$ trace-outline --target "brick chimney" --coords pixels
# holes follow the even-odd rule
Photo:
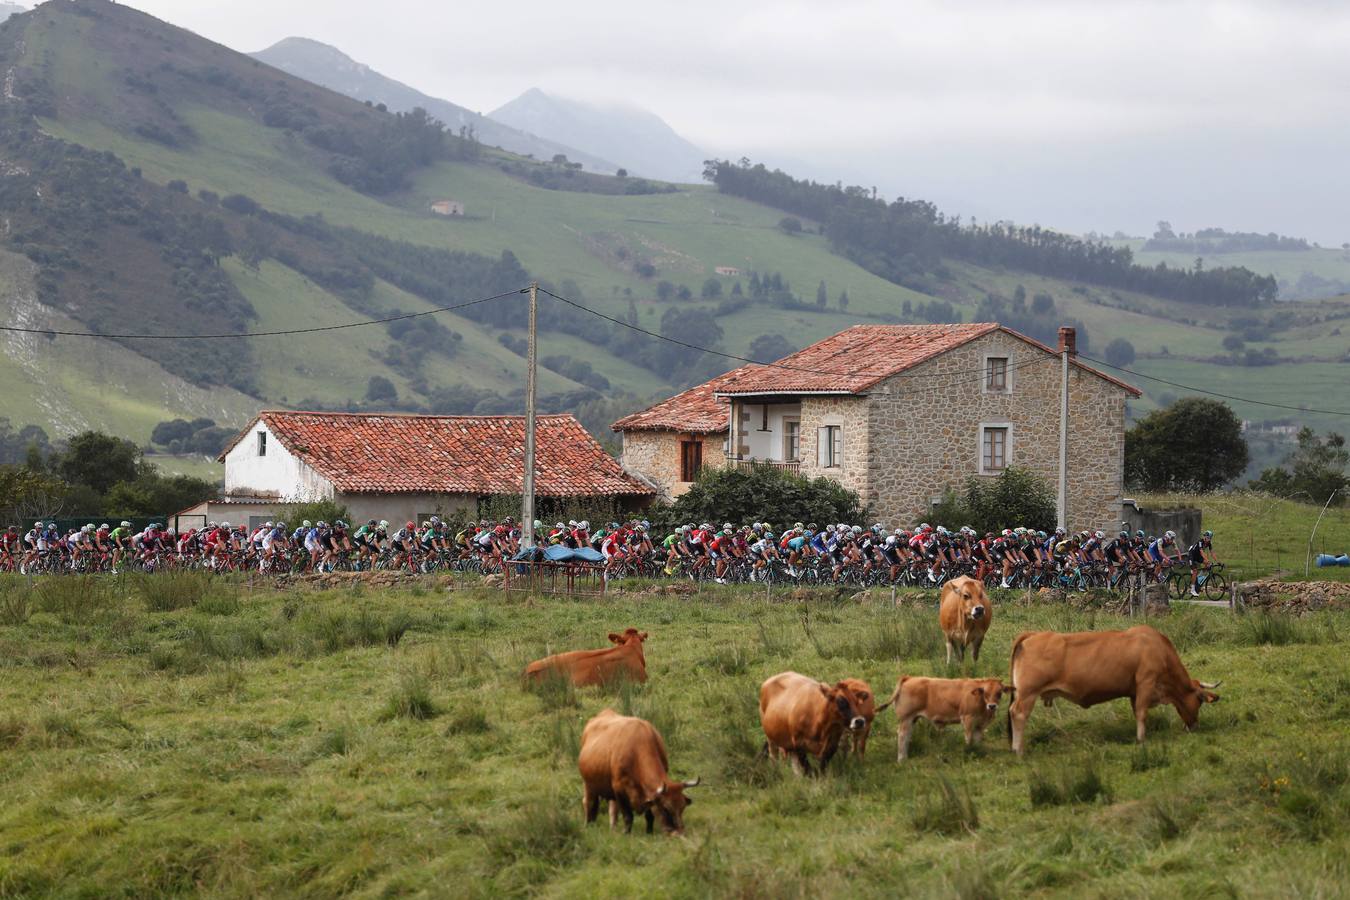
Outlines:
[[[1076,341],[1076,331],[1075,327],[1063,326],[1058,329],[1059,344],[1057,350],[1061,353],[1067,350],[1070,357],[1073,358],[1077,356]]]

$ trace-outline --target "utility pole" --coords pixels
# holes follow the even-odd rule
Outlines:
[[[1070,385],[1070,356],[1076,354],[1076,329],[1067,326],[1059,328],[1059,348],[1062,366],[1062,383],[1060,413],[1059,458],[1057,501],[1057,525],[1061,528],[1067,528],[1068,477],[1068,428]]]
[[[537,356],[536,351],[537,281],[531,281],[529,288],[526,402],[521,525],[521,547],[528,550],[534,548],[536,427],[536,378]]]

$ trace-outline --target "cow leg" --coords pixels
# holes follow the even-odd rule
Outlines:
[[[947,665],[950,666],[953,660],[954,643],[951,638],[948,638],[946,642],[946,647],[947,651],[946,660]]]
[[[1009,708],[1009,716],[1012,748],[1019,756],[1023,754],[1023,731],[1035,704],[1036,696],[1031,694],[1023,694],[1019,692],[1016,698]]]
[[[977,636],[972,642],[972,657],[973,663],[978,663],[978,658],[983,638],[982,636]]]
[[[585,820],[587,824],[593,823],[597,817],[600,798],[598,794],[594,793],[588,786],[584,792],[583,803],[585,814]]]
[[[971,747],[977,742],[977,738],[973,719],[967,716],[962,722],[965,744],[967,747]]]
[[[646,833],[649,835],[653,834],[654,826],[654,813],[649,809],[645,812],[646,828]]]
[[[620,798],[619,803],[620,811],[623,817],[625,825],[625,833],[631,834],[634,818],[634,811],[631,805],[626,798]]]
[[[799,749],[794,752],[792,760],[794,770],[798,775],[808,776],[812,774],[808,756],[804,750]]]
[[[611,832],[617,827],[617,822],[619,806],[617,800],[611,799],[608,803],[608,811]]]
[[[913,717],[908,719],[902,719],[897,729],[897,743],[898,747],[897,762],[903,762],[907,757],[914,721]]]
[[[1136,722],[1136,741],[1141,744],[1145,741],[1147,712],[1149,708],[1148,698],[1152,694],[1151,685],[1149,690],[1138,689],[1133,700]]]
[[[838,750],[837,743],[835,746],[827,748],[820,759],[817,774],[823,775],[827,766]]]

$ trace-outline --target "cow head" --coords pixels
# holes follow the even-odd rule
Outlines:
[[[861,702],[846,681],[841,681],[832,686],[820,682],[819,687],[829,706],[844,724],[850,732],[862,732],[868,724],[859,707]],[[868,691],[869,701],[873,698]]]
[[[854,745],[861,758],[865,753],[866,741],[876,714],[875,696],[872,692],[867,682],[859,679],[848,678],[839,683],[847,686],[852,693],[857,711],[865,721],[865,726],[854,734]]]
[[[953,584],[953,588],[961,599],[963,617],[970,622],[978,622],[984,620],[989,614],[989,604],[986,597],[983,583],[972,578],[965,578]]]
[[[1222,682],[1208,683],[1190,679],[1190,689],[1182,691],[1174,704],[1187,730],[1193,729],[1198,721],[1198,713],[1201,706],[1206,703],[1219,702],[1220,696],[1213,690],[1220,686]]]
[[[963,699],[961,713],[983,719],[992,719],[996,712],[1006,689],[999,679],[985,679],[977,683]]]
[[[622,634],[612,633],[608,634],[608,639],[613,643],[620,646],[635,642],[640,644],[646,640],[648,636],[648,632],[640,632],[633,628],[628,628]]]
[[[652,795],[648,800],[647,809],[659,820],[664,833],[681,836],[684,830],[683,821],[683,812],[694,801],[686,795],[686,790],[697,786],[701,779],[696,778],[691,781],[681,782],[666,780]]]

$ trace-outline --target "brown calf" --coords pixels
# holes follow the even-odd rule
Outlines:
[[[770,678],[761,685],[760,700],[761,723],[766,736],[766,750],[792,757],[794,769],[801,774],[811,774],[808,756],[816,756],[822,773],[836,752],[844,731],[856,734],[863,732],[866,722],[859,709],[860,701],[846,682],[830,685],[794,672],[784,672]]]
[[[947,651],[947,664],[951,663],[954,650],[963,661],[966,647],[971,646],[973,660],[977,663],[981,646],[992,620],[992,607],[986,596],[983,583],[969,576],[963,576],[944,583],[941,593],[939,620],[946,639]]]
[[[949,679],[905,676],[900,678],[893,694],[877,711],[881,711],[894,704],[899,725],[897,729],[898,761],[906,760],[914,721],[923,717],[938,727],[959,722],[963,725],[966,745],[972,746],[981,740],[986,729],[995,716],[1005,688],[999,679]]]
[[[1010,678],[1014,699],[1008,712],[1012,748],[1020,755],[1023,751],[1023,730],[1038,697],[1048,706],[1061,697],[1085,708],[1115,699],[1130,698],[1137,720],[1136,741],[1144,742],[1148,708],[1166,704],[1174,706],[1188,731],[1196,725],[1200,706],[1220,700],[1212,690],[1220,685],[1192,680],[1170,639],[1149,625],[1139,625],[1123,631],[1065,633],[1047,632],[1021,633],[1014,642],[1010,664]]]
[[[600,799],[609,800],[610,829],[615,828],[619,812],[624,816],[626,832],[631,833],[635,811],[645,816],[648,834],[652,834],[655,819],[659,816],[664,833],[683,834],[683,812],[692,801],[684,792],[700,783],[699,779],[683,782],[671,780],[668,775],[669,765],[665,744],[659,732],[648,722],[640,718],[621,716],[612,709],[605,709],[590,720],[583,729],[578,764],[584,787],[583,802],[587,824],[596,820]]]
[[[647,633],[629,627],[621,634],[610,633],[607,638],[616,646],[594,650],[585,650],[565,652],[532,662],[524,669],[525,680],[537,682],[552,677],[568,678],[578,687],[606,684],[624,678],[646,683],[647,677],[642,644],[648,637]]]

